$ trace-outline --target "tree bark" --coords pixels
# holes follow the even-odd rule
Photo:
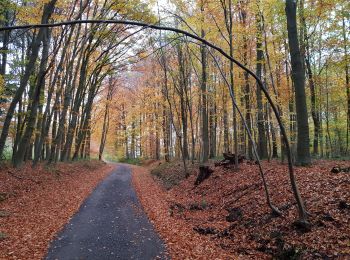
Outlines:
[[[114,87],[113,83],[112,78],[110,78],[107,93],[107,95],[105,107],[103,125],[101,139],[99,149],[99,160],[102,160],[102,158],[104,150],[108,132],[109,128],[110,116],[110,103],[113,97]]]
[[[201,103],[202,111],[202,129],[202,155],[201,162],[205,164],[208,160],[209,156],[209,144],[208,123],[208,113],[207,109],[208,105],[207,96],[207,53],[206,46],[202,44],[200,48],[201,48],[201,66],[202,70],[201,87],[201,91],[202,105]],[[205,38],[205,33],[203,29],[201,31],[201,36]]]
[[[346,144],[346,152],[349,153],[349,142],[350,122],[350,80],[349,63],[348,50],[347,48],[348,44],[348,40],[346,30],[345,16],[345,12],[343,10],[342,21],[342,31],[344,50],[345,68],[345,85],[347,97],[347,129],[346,134],[347,132],[346,139],[347,137]]]
[[[15,109],[27,85],[29,78],[33,71],[35,63],[37,59],[39,52],[40,46],[44,36],[45,28],[40,28],[39,31],[32,44],[29,58],[25,68],[24,74],[21,78],[19,87],[16,92],[12,100],[7,112],[5,120],[3,126],[0,138],[0,156],[2,155],[4,150],[5,144],[9,131],[10,126]],[[47,24],[54,10],[55,5],[58,0],[51,0],[49,3],[45,4],[43,14],[41,20],[41,24]]]
[[[244,75],[244,94],[245,114],[245,118],[248,130],[251,132],[251,111],[250,90],[249,75],[245,70]],[[245,33],[244,33],[242,37],[243,37],[243,64],[248,67],[248,39]],[[247,27],[246,20],[246,15],[247,17],[245,6],[240,9],[241,14],[241,18],[244,29],[245,31]],[[252,142],[248,141],[248,143],[247,154],[249,159],[253,159],[252,144]]]
[[[300,13],[302,30],[303,34],[301,36],[301,45],[306,66],[306,72],[308,79],[310,89],[311,109],[311,113],[314,125],[314,132],[313,149],[313,153],[316,157],[319,153],[319,147],[320,127],[321,123],[320,122],[320,118],[316,102],[316,86],[313,73],[311,66],[311,58],[309,41],[309,37],[306,24],[306,20],[304,15],[304,11],[303,0],[300,3]]]
[[[256,95],[257,97],[257,114],[258,136],[258,151],[260,159],[264,159],[268,158],[267,141],[266,133],[265,128],[265,122],[263,109],[262,92],[261,87],[260,89],[258,85],[256,89],[257,93]],[[262,46],[262,39],[261,20],[260,15],[257,15],[257,37],[256,48],[257,52],[256,75],[260,78],[258,79],[262,79],[262,63],[264,62]]]
[[[40,97],[43,93],[43,89],[45,88],[45,81],[46,69],[48,61],[49,47],[49,30],[47,27],[43,36],[43,46],[42,57],[39,72],[37,76],[37,80],[36,85],[31,98],[32,102],[30,108],[30,112],[27,120],[26,121],[26,126],[24,134],[19,143],[17,152],[14,157],[13,162],[15,167],[21,166],[25,159],[26,152],[29,147],[28,153],[31,155],[32,153],[30,143],[32,135],[34,130],[37,117],[39,102],[40,104]]]
[[[299,45],[297,28],[296,15],[296,2],[293,0],[286,0],[286,6],[285,10],[287,18],[287,23],[288,37],[290,52],[292,68],[292,79],[294,84],[295,90],[296,113],[297,115],[297,127],[298,131],[297,140],[297,164],[302,165],[309,165],[311,162],[309,147],[309,135],[308,114],[306,102],[305,87],[305,69],[303,65],[303,59],[301,54]]]

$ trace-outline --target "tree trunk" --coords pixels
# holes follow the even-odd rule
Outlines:
[[[249,75],[245,70],[244,75],[244,94],[245,114],[245,118],[248,130],[251,132],[251,109],[250,92]],[[245,33],[243,35],[243,64],[248,67],[248,39]],[[246,22],[246,12],[245,8],[241,8],[241,18],[243,25],[245,31],[247,27]],[[253,143],[248,140],[248,147],[247,154],[249,159],[253,159],[252,144]]]
[[[84,89],[86,86],[86,78],[89,55],[86,55],[82,61],[82,65],[80,69],[79,85],[75,95],[74,104],[72,108],[71,115],[72,115],[71,119],[69,123],[65,144],[61,154],[61,161],[66,161],[69,159],[70,155],[71,147],[73,143],[73,140],[77,124],[79,110],[83,99],[83,95]]]
[[[164,158],[166,162],[170,162],[170,131],[169,114],[169,110],[164,101],[163,106],[163,138],[164,154]],[[161,58],[162,68],[164,73],[163,78],[164,76],[164,81],[162,91],[163,98],[165,99],[167,98],[168,80],[167,70],[166,63],[166,58],[164,53],[163,52]]]
[[[209,116],[210,140],[210,149],[209,156],[210,158],[214,158],[216,155],[216,137],[217,121],[217,117],[216,112],[217,114],[216,101],[216,91],[215,88],[212,94],[211,103],[209,110]]]
[[[112,84],[113,84],[111,80],[110,80],[108,88],[107,98],[106,100],[104,116],[102,132],[100,144],[99,149],[99,160],[102,160],[102,156],[103,154],[106,141],[109,127],[109,123],[110,117],[109,113],[110,103],[112,99],[113,95],[112,88],[113,88]]]
[[[320,125],[320,120],[319,113],[317,108],[316,99],[316,87],[310,60],[311,58],[308,32],[307,30],[306,23],[304,15],[304,10],[303,1],[300,1],[300,13],[302,30],[303,34],[301,36],[301,45],[303,52],[306,66],[306,70],[310,89],[311,109],[311,113],[314,125],[314,132],[313,149],[313,153],[316,157],[319,153],[319,147]]]
[[[102,160],[102,158],[104,150],[107,137],[109,125],[109,110],[108,105],[106,105],[104,117],[103,127],[102,132],[101,140],[99,150],[99,160]]]
[[[24,73],[21,78],[19,87],[16,92],[8,109],[5,120],[3,126],[0,138],[0,156],[2,155],[4,150],[5,144],[9,131],[10,126],[15,109],[27,85],[29,78],[33,71],[35,63],[37,59],[39,52],[40,46],[44,36],[44,32],[48,29],[44,28],[40,28],[38,33],[33,42],[31,46],[30,57],[29,55],[28,63],[26,64]],[[55,4],[56,4],[57,0],[51,0],[49,3],[45,4],[43,14],[41,20],[41,24],[46,24],[50,18],[52,13],[53,13]]]
[[[232,58],[233,56],[233,5],[232,0],[229,0],[227,13],[226,18],[226,26],[228,30],[229,38],[229,53]],[[238,127],[237,120],[236,109],[233,105],[232,109],[233,115],[233,133],[234,149],[234,153],[238,155]],[[235,91],[234,78],[233,61],[230,60],[230,86],[232,89],[233,99],[236,96]],[[235,168],[238,168],[238,157],[236,157],[235,164]]]
[[[266,136],[264,114],[263,109],[262,92],[261,88],[258,86],[256,87],[257,95],[256,93],[257,99],[257,114],[258,136],[258,152],[260,159],[264,159],[268,158],[267,141],[267,137]],[[263,60],[262,39],[261,20],[259,15],[257,15],[257,40],[256,45],[257,55],[256,74],[259,78],[260,80],[262,77],[262,66]]]
[[[2,58],[0,66],[0,76],[5,76],[6,72],[7,59],[8,51],[8,46],[10,38],[10,31],[4,31],[2,42],[2,48],[0,49],[1,51]],[[5,27],[9,25],[9,18],[10,20],[9,14],[9,10],[5,10],[5,12],[4,16],[5,20],[4,25]]]
[[[208,160],[209,154],[209,144],[208,123],[208,113],[207,109],[208,105],[207,98],[207,53],[206,46],[202,44],[200,48],[201,48],[201,66],[202,70],[201,87],[201,91],[202,105],[201,103],[202,111],[202,144],[202,155],[201,162],[205,164]],[[203,37],[205,37],[205,33],[203,29],[202,28],[201,35]]]
[[[348,42],[345,18],[345,13],[343,10],[342,21],[342,32],[344,49],[345,71],[345,85],[347,97],[347,124],[346,139],[347,137],[346,144],[346,151],[348,154],[349,150],[349,142],[350,122],[350,79],[349,66],[348,49],[347,51]]]
[[[227,94],[225,88],[223,88],[222,102],[223,106],[223,120],[224,136],[224,140],[223,151],[225,152],[229,152],[229,132],[228,119],[227,102]]]
[[[301,54],[299,45],[297,28],[296,15],[296,2],[293,0],[286,0],[286,6],[285,10],[287,18],[287,22],[288,38],[290,51],[292,70],[292,79],[294,84],[295,90],[295,100],[296,104],[297,124],[298,131],[297,142],[297,164],[302,165],[309,165],[311,162],[309,147],[309,135],[308,114],[306,102],[305,87],[305,69],[303,65],[303,59]]]
[[[188,128],[186,102],[187,83],[186,74],[186,67],[184,66],[187,66],[185,60],[183,53],[182,47],[179,43],[178,47],[178,51],[179,73],[179,87],[178,89],[180,100],[181,119],[182,125],[182,138],[181,136],[182,144],[182,150],[185,161],[189,159],[188,144],[188,137],[187,133]]]
[[[56,83],[57,81],[57,85],[62,87],[56,92],[60,93],[63,91],[63,87],[65,80],[69,78],[72,74],[72,68],[67,68],[69,73],[65,73],[64,78],[60,86],[60,81],[62,77],[61,72],[62,74],[63,68],[64,58],[66,57],[66,53],[74,31],[75,26],[72,26],[71,30],[66,43],[63,48],[60,60],[55,71],[55,73],[51,72],[51,75],[53,79],[52,82],[50,79],[50,87],[49,87],[47,99],[45,111],[43,115],[40,138],[39,138],[37,146],[34,153],[34,160],[33,165],[35,165],[39,160],[41,156],[40,150],[41,151],[44,144],[45,139],[48,139],[48,135],[50,128],[53,112],[54,111],[50,111],[50,107],[51,101],[53,96]],[[59,96],[58,93],[56,93],[55,105],[52,107],[56,108]],[[74,54],[77,48],[77,39],[73,51]],[[47,153],[47,159],[49,159],[50,150],[48,148]],[[64,31],[62,31],[61,37],[63,37]],[[59,45],[60,47],[62,42],[61,41]]]
[[[17,152],[14,157],[13,162],[15,167],[21,166],[25,159],[25,153],[29,146],[34,129],[37,117],[39,102],[40,104],[40,96],[43,95],[43,90],[45,87],[45,78],[49,52],[49,32],[47,27],[43,36],[43,46],[42,57],[39,72],[37,76],[37,80],[36,85],[31,98],[32,103],[31,103],[29,116],[26,122],[26,126],[24,134],[19,143]]]

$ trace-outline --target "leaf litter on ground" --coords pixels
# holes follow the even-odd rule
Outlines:
[[[292,258],[315,259],[350,259],[350,205],[350,173],[330,173],[333,166],[349,167],[348,162],[319,160],[309,167],[296,167],[295,171],[299,187],[310,217],[312,228],[310,232],[303,232],[297,229],[293,224],[297,218],[297,210],[288,175],[287,166],[276,161],[269,162],[263,162],[266,177],[273,204],[281,209],[282,217],[273,217],[267,204],[257,166],[245,162],[239,165],[239,171],[210,165],[215,170],[211,177],[196,187],[194,183],[198,173],[198,169],[193,169],[189,178],[183,180],[171,188],[164,189],[162,179],[169,179],[173,175],[183,174],[181,167],[162,167],[163,172],[159,172],[155,175],[151,175],[149,169],[134,166],[133,182],[142,204],[161,236],[167,243],[168,249],[173,259],[230,259],[234,258],[249,259]],[[158,162],[150,166],[159,167]],[[169,175],[160,179],[156,176]]]
[[[46,254],[50,242],[58,231],[67,223],[72,215],[77,211],[84,200],[92,191],[101,180],[102,180],[111,172],[112,166],[99,161],[81,161],[72,163],[60,163],[50,166],[44,163],[33,168],[29,162],[19,169],[15,169],[6,165],[2,165],[0,169],[0,194],[3,199],[0,202],[0,211],[5,213],[0,218],[0,232],[4,237],[0,241],[0,259],[42,259]]]

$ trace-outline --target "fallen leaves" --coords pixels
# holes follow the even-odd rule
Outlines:
[[[39,165],[33,169],[29,163],[19,170],[3,166],[0,170],[0,194],[4,195],[4,200],[0,201],[0,206],[1,212],[6,212],[5,216],[0,217],[0,234],[6,236],[0,242],[0,259],[40,259],[44,257],[48,248],[49,242],[53,239],[55,235],[78,209],[83,201],[100,181],[105,178],[111,170],[111,166],[97,161],[83,161],[74,163],[59,163],[55,166]]]
[[[273,204],[282,211],[282,217],[276,217],[272,216],[266,201],[257,166],[241,163],[239,171],[221,168],[217,168],[211,177],[195,188],[193,184],[199,171],[194,172],[190,177],[168,191],[162,188],[159,183],[153,179],[146,169],[134,168],[133,181],[141,201],[148,215],[167,244],[170,252],[174,259],[194,258],[199,259],[223,259],[227,258],[259,259],[302,255],[305,259],[321,257],[331,258],[336,257],[345,258],[350,257],[350,209],[346,206],[350,201],[350,175],[346,173],[331,173],[330,171],[336,164],[340,167],[346,166],[346,162],[324,161],[318,161],[311,167],[296,167],[296,177],[308,211],[311,215],[309,219],[312,225],[311,231],[303,233],[297,230],[293,225],[297,217],[296,203],[292,193],[286,166],[275,161],[271,163],[264,162],[264,166]],[[170,179],[172,174],[178,174],[177,169],[172,170],[164,166]],[[192,205],[209,205],[198,210]]]
[[[133,184],[136,190],[140,200],[150,220],[155,226],[158,232],[166,244],[172,259],[199,259],[204,257],[207,259],[229,259],[233,257],[224,250],[217,247],[212,243],[210,242],[210,238],[201,236],[193,230],[191,226],[185,225],[183,221],[173,216],[170,215],[169,204],[166,200],[167,196],[166,190],[156,184],[149,173],[147,169],[141,167],[133,166]]]

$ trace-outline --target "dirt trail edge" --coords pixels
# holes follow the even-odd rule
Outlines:
[[[166,259],[165,247],[158,235],[154,230],[145,213],[144,213],[131,184],[131,168],[126,165],[117,165],[111,174],[105,180],[100,183],[88,198],[84,202],[77,213],[72,218],[51,244],[46,257],[47,260],[56,259],[162,259]]]

